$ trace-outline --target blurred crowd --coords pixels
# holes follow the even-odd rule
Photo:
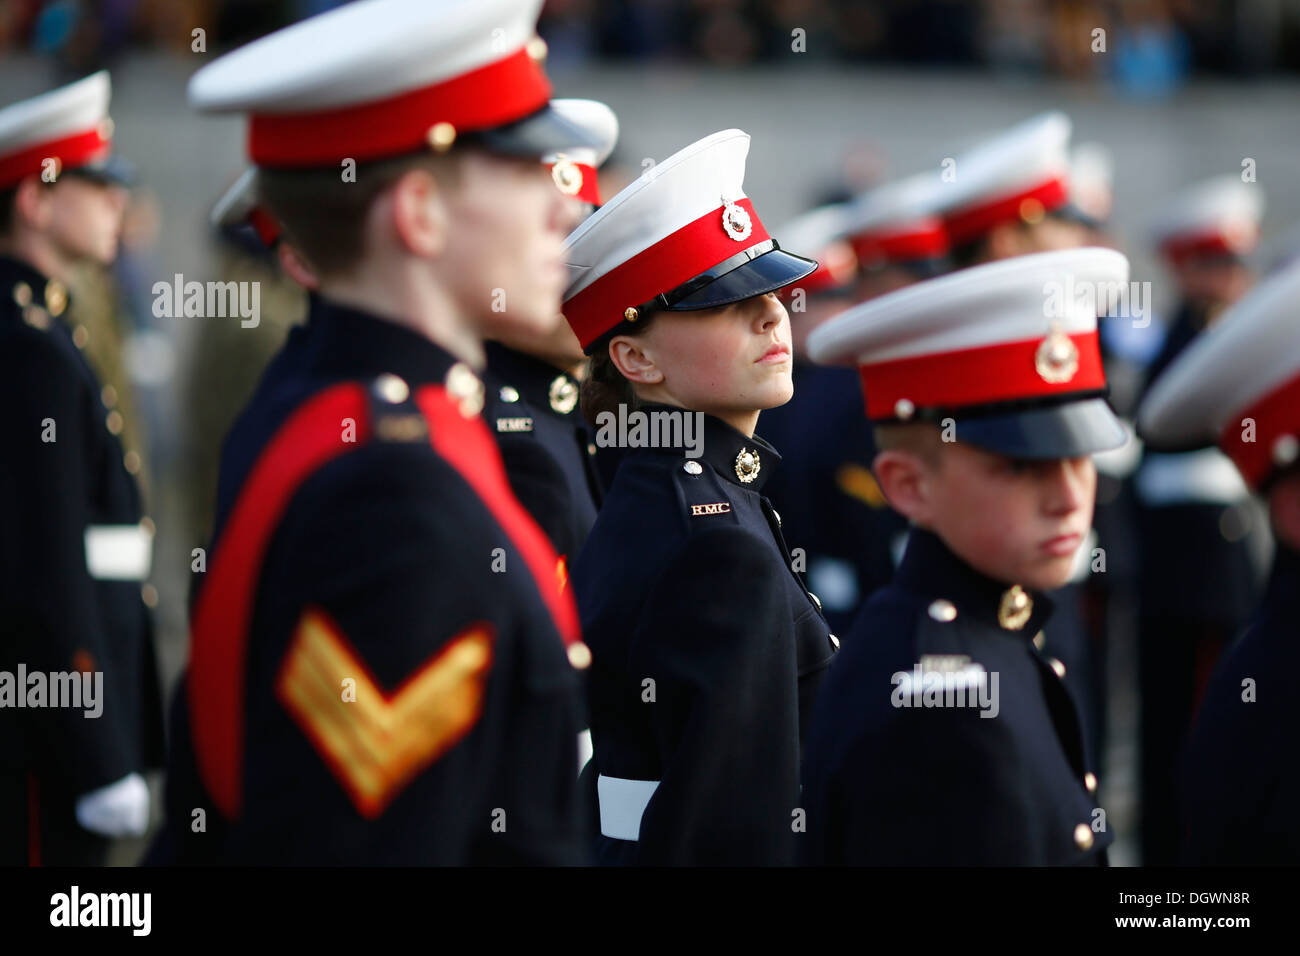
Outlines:
[[[557,63],[608,60],[700,62],[726,67],[752,64],[842,62],[896,63],[936,67],[977,67],[1005,73],[1108,80],[1137,95],[1159,96],[1175,89],[1190,76],[1203,73],[1242,75],[1300,71],[1300,0],[880,0],[548,0],[540,25]],[[189,49],[195,24],[204,27],[207,44],[229,47],[347,0],[0,0],[0,50],[23,49],[55,55],[74,73],[102,66],[128,48]]]

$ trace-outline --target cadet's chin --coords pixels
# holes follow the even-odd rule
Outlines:
[[[1052,557],[1043,559],[1031,566],[1021,583],[1040,591],[1051,591],[1062,587],[1069,583],[1076,558],[1072,555],[1068,557]]]

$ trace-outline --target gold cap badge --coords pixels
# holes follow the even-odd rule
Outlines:
[[[1079,354],[1075,343],[1063,330],[1059,324],[1053,323],[1049,333],[1040,344],[1035,354],[1035,367],[1040,377],[1045,381],[1052,384],[1060,384],[1070,381],[1078,371],[1079,363]]]
[[[575,196],[580,192],[584,179],[582,170],[567,157],[560,153],[552,167],[552,177],[558,189],[566,196]]]
[[[752,234],[752,219],[746,210],[727,199],[724,203],[722,218],[722,225],[728,236],[735,241],[743,241]]]

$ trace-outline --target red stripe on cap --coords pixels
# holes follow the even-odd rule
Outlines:
[[[953,212],[946,217],[946,227],[952,244],[960,244],[978,238],[1004,222],[1013,222],[1021,219],[1022,204],[1029,200],[1034,200],[1041,204],[1044,211],[1049,212],[1065,206],[1068,201],[1068,189],[1064,178],[1057,176],[1029,189],[992,201],[983,203]]]
[[[917,410],[929,408],[950,409],[1105,388],[1105,380],[1096,330],[1068,335],[1078,352],[1078,367],[1068,381],[1049,383],[1037,370],[1037,355],[1045,340],[1041,338],[911,357],[859,367],[867,414],[872,421],[897,418],[896,405],[905,399]]]
[[[704,272],[738,253],[770,238],[748,198],[735,202],[750,216],[751,234],[744,240],[737,242],[723,227],[723,204],[717,207],[624,262],[569,299],[564,306],[564,315],[584,348],[624,320],[624,311],[629,307],[638,306]]]
[[[519,120],[547,106],[552,87],[539,63],[522,48],[510,56],[442,82],[387,98],[337,109],[287,114],[255,114],[250,117],[248,149],[251,159],[260,166],[277,167],[334,165],[346,158],[364,161],[410,153],[428,145],[427,134],[436,123],[449,122],[458,133],[489,129]]]
[[[850,240],[861,264],[866,267],[883,263],[899,263],[938,258],[947,254],[949,250],[948,235],[941,220],[933,218],[886,231],[868,232],[853,236]]]
[[[273,247],[281,234],[281,229],[277,221],[260,206],[256,206],[251,209],[246,220],[253,228],[264,245],[269,249]]]
[[[42,173],[46,159],[57,158],[61,168],[57,172],[77,168],[105,157],[111,149],[111,138],[103,135],[104,126],[97,124],[95,128],[53,140],[49,140],[0,157],[0,189],[11,188],[27,176]]]
[[[1300,441],[1300,376],[1296,376],[1268,393],[1232,419],[1219,436],[1219,446],[1232,460],[1252,488],[1259,488],[1276,468],[1291,463],[1275,458],[1278,440],[1285,441],[1288,436],[1294,441]],[[1252,419],[1254,423],[1253,441],[1243,441],[1244,419]]]
[[[1213,257],[1245,255],[1255,248],[1258,240],[1258,228],[1244,226],[1241,230],[1231,233],[1221,230],[1172,237],[1161,243],[1161,252],[1176,265],[1200,257]]]

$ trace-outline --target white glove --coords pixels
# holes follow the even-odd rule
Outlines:
[[[85,829],[109,837],[140,836],[146,831],[149,818],[149,791],[141,774],[133,772],[116,782],[79,797],[76,802],[75,814],[78,821]]]

